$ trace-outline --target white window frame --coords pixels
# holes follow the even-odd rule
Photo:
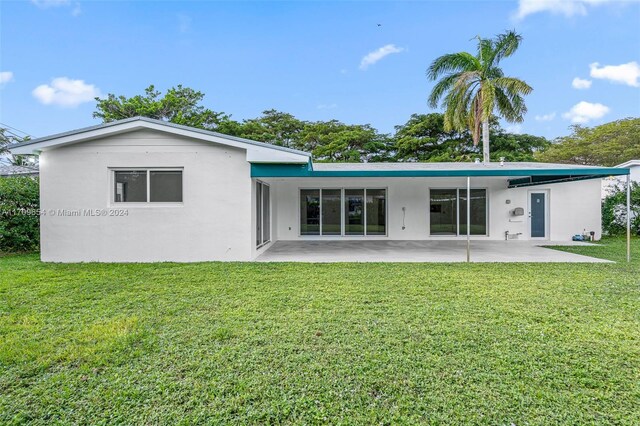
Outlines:
[[[319,237],[326,238],[335,238],[339,237],[356,238],[360,238],[367,237],[371,238],[380,237],[388,237],[389,231],[389,191],[388,187],[378,186],[363,187],[359,186],[336,187],[328,186],[324,187],[311,186],[307,187],[298,187],[297,217],[298,238],[315,238]],[[322,230],[322,190],[340,190],[341,222],[340,226],[341,230],[340,234],[323,235]],[[301,195],[301,190],[318,190],[319,194],[320,206],[319,211],[320,215],[319,222],[319,234],[313,235],[305,235],[301,234],[301,220],[300,209],[302,200]],[[367,190],[385,190],[385,234],[380,234],[368,235],[366,227],[367,212],[366,203]],[[363,190],[363,221],[364,231],[362,235],[347,235],[345,232],[345,190]]]
[[[460,234],[460,195],[463,190],[466,197],[466,188],[454,186],[452,187],[441,186],[437,187],[428,187],[428,205],[429,209],[428,214],[428,234],[430,238],[437,238],[466,237],[466,234]],[[456,230],[456,234],[445,234],[435,235],[431,233],[431,219],[430,215],[431,197],[431,190],[456,190],[456,217],[457,223]],[[489,189],[486,187],[471,187],[470,190],[485,190],[486,204],[485,208],[486,226],[486,234],[471,234],[471,237],[489,237],[490,233],[489,224],[490,226],[490,208]],[[466,210],[464,216],[466,221]]]
[[[146,208],[161,207],[181,207],[184,205],[185,193],[185,175],[183,167],[109,167],[109,201],[107,205],[121,207],[142,207]],[[179,171],[182,175],[182,201],[178,202],[154,202],[150,201],[150,172],[154,171]],[[115,176],[115,172],[132,172],[134,171],[142,171],[146,172],[147,179],[146,182],[146,201],[142,202],[119,202],[115,200],[115,187],[116,183]]]

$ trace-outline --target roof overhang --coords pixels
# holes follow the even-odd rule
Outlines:
[[[98,139],[110,136],[144,129],[148,129],[203,141],[237,148],[246,150],[247,161],[254,163],[284,163],[305,164],[309,162],[311,155],[305,152],[251,140],[225,135],[218,133],[142,117],[132,118],[99,125],[31,140],[14,145],[9,148],[12,155],[37,155],[41,152],[64,146]]]
[[[534,186],[545,185],[557,183],[563,183],[594,179],[600,179],[612,176],[612,174],[600,175],[602,174],[591,174],[587,175],[569,175],[535,176],[530,176],[522,178],[508,179],[508,188],[514,188]]]
[[[580,180],[602,178],[629,174],[629,169],[603,167],[567,168],[563,167],[542,169],[527,168],[517,169],[479,169],[472,170],[458,169],[454,170],[432,169],[358,170],[314,170],[311,162],[305,165],[271,164],[251,164],[251,176],[255,178],[310,178],[333,177],[480,177],[506,177],[510,188],[566,182]]]

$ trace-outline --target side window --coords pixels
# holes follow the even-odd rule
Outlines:
[[[178,203],[183,201],[183,170],[143,169],[136,169],[134,170],[118,170],[114,171],[114,196],[113,201],[117,203]]]

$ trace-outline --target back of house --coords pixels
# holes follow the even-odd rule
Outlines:
[[[322,241],[419,240],[466,239],[468,234],[474,240],[514,240],[569,241],[575,234],[601,235],[600,197],[602,177],[628,174],[628,169],[533,163],[313,163],[310,153],[149,119],[138,117],[23,142],[11,148],[12,154],[40,155],[41,203],[41,260],[60,262],[252,261],[278,240]]]

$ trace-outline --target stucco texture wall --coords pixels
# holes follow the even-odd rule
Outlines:
[[[429,212],[429,190],[437,188],[466,188],[466,178],[355,178],[351,179],[331,178],[304,178],[300,179],[270,179],[277,200],[275,217],[277,221],[277,235],[279,240],[337,239],[379,239],[402,240],[448,239],[457,237],[430,235]],[[505,238],[505,231],[518,235],[518,239],[530,239],[529,210],[528,202],[531,191],[548,191],[548,201],[549,210],[547,239],[555,241],[569,241],[572,235],[595,230],[598,240],[601,234],[600,179],[542,186],[508,189],[505,178],[473,178],[472,188],[487,188],[489,229],[487,236],[475,236],[471,238],[499,240]],[[300,236],[299,193],[300,188],[387,188],[387,236],[354,237],[338,236]],[[517,207],[523,207],[525,216],[513,216],[510,212]]]
[[[41,222],[41,257],[43,261],[64,262],[92,261],[109,262],[196,261],[221,260],[249,260],[253,257],[252,210],[252,183],[245,151],[238,149],[175,136],[149,130],[142,130],[44,151],[41,156],[41,208],[45,213]],[[134,205],[113,202],[112,168],[151,168],[156,167],[174,167],[183,169],[183,203],[176,205]],[[62,211],[80,211],[86,209],[127,210],[124,216],[65,216]],[[46,214],[54,210],[58,215]]]

